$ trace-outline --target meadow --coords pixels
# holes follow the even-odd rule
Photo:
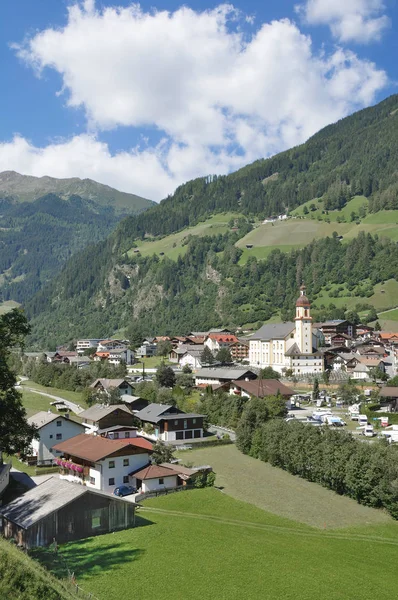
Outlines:
[[[266,512],[247,503],[236,500],[214,489],[206,489],[182,492],[147,501],[139,511],[138,527],[67,544],[61,547],[61,553],[80,585],[101,600],[107,600],[115,596],[151,599],[233,600],[248,599],[318,600],[323,597],[332,600],[372,600],[376,597],[380,600],[395,597],[397,580],[396,567],[398,556],[398,524],[377,525],[341,530],[319,530]],[[65,574],[48,551],[39,550],[33,554],[60,577]]]

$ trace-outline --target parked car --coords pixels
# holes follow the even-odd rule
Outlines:
[[[113,493],[116,496],[122,497],[136,493],[137,489],[132,486],[128,485],[123,485],[116,488],[115,489]]]

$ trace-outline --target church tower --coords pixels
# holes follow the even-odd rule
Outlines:
[[[306,292],[306,288],[303,284],[300,289],[300,295],[296,302],[296,308],[295,327],[296,325],[295,340],[297,345],[301,353],[306,354],[312,354],[313,350],[312,345],[312,319],[310,315],[310,303],[305,294]]]

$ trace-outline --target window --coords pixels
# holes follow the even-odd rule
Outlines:
[[[174,425],[178,425],[178,420],[175,420],[174,423]]]
[[[108,483],[110,486],[115,485],[115,479],[113,478],[109,478]]]
[[[53,434],[50,434],[49,437],[51,439],[53,439]]]
[[[115,468],[115,461],[109,461],[109,469]]]
[[[129,460],[130,459],[127,458],[123,459],[123,466],[129,466]]]
[[[57,427],[63,426],[62,425],[62,420],[57,420],[56,423]]]
[[[62,435],[61,433],[57,433],[56,436],[56,440],[62,440]]]
[[[128,484],[129,482],[129,476],[127,475],[128,476],[123,476],[123,483]]]
[[[115,432],[114,431],[113,438],[115,439],[119,439],[119,433]]]
[[[95,485],[95,478],[91,476],[90,476],[89,480],[90,484]]]
[[[99,510],[94,510],[92,513],[92,530],[101,526],[101,511]]]
[[[163,485],[164,483],[164,478],[159,478],[158,483],[159,481],[159,485]]]
[[[126,431],[128,432],[125,432],[125,438],[129,438],[130,436],[130,432]]]
[[[187,427],[187,420],[184,420],[184,429],[188,428]]]
[[[196,424],[196,418],[195,418],[192,420],[193,424]]]

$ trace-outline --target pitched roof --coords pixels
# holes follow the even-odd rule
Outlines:
[[[294,343],[285,353],[286,356],[300,355],[301,353],[297,343]]]
[[[209,333],[208,338],[209,338],[216,341],[226,343],[233,343],[238,341],[236,336],[232,334],[220,333]]]
[[[144,480],[161,478],[173,476],[177,476],[179,473],[171,468],[160,465],[153,464],[149,464],[144,468],[134,472],[134,471],[128,475],[134,475],[137,479]]]
[[[131,446],[142,448],[151,451],[153,445],[145,439],[140,437],[114,440],[107,438],[82,433],[70,439],[53,446],[55,450],[74,456],[78,458],[92,462],[96,462],[101,460],[114,453]]]
[[[84,429],[83,425],[77,421],[73,419],[68,418],[63,415],[46,411],[41,411],[33,415],[27,419],[28,423],[31,425],[33,424],[39,429],[52,422],[56,420],[62,419],[66,421],[75,423],[76,425],[81,426],[82,430]],[[61,403],[57,402],[56,405]]]
[[[97,421],[106,416],[112,413],[116,410],[120,410],[128,414],[132,414],[128,408],[124,404],[110,405],[106,405],[96,404],[78,414],[81,418]]]
[[[385,386],[380,389],[380,397],[389,398],[389,397],[396,398],[398,397],[398,387],[389,386]]]
[[[232,381],[233,385],[245,391],[250,395],[261,398],[268,396],[276,395],[279,391],[281,395],[290,397],[294,394],[294,390],[290,388],[276,379],[258,379],[253,381]]]
[[[0,508],[0,513],[7,519],[12,521],[25,529],[31,526],[45,517],[76,499],[84,495],[89,491],[86,487],[78,485],[52,477],[43,483],[33,488],[15,500]]]
[[[253,340],[259,339],[260,340],[267,341],[275,339],[283,339],[292,332],[295,328],[295,324],[292,322],[288,322],[284,323],[265,324],[256,332],[249,337]]]
[[[152,403],[147,406],[134,414],[142,421],[157,422],[163,418],[163,414],[168,412],[171,408],[174,409],[173,405],[169,405],[154,403]],[[177,412],[172,414],[185,414],[177,408]]]
[[[103,387],[104,389],[117,388],[122,384],[124,383],[128,383],[123,378],[115,379],[102,378],[98,378],[89,386],[92,388],[96,387],[99,382]]]
[[[198,370],[195,374],[196,378],[224,379],[231,380],[238,379],[249,373],[256,374],[251,369],[245,368],[213,367],[207,367]]]

